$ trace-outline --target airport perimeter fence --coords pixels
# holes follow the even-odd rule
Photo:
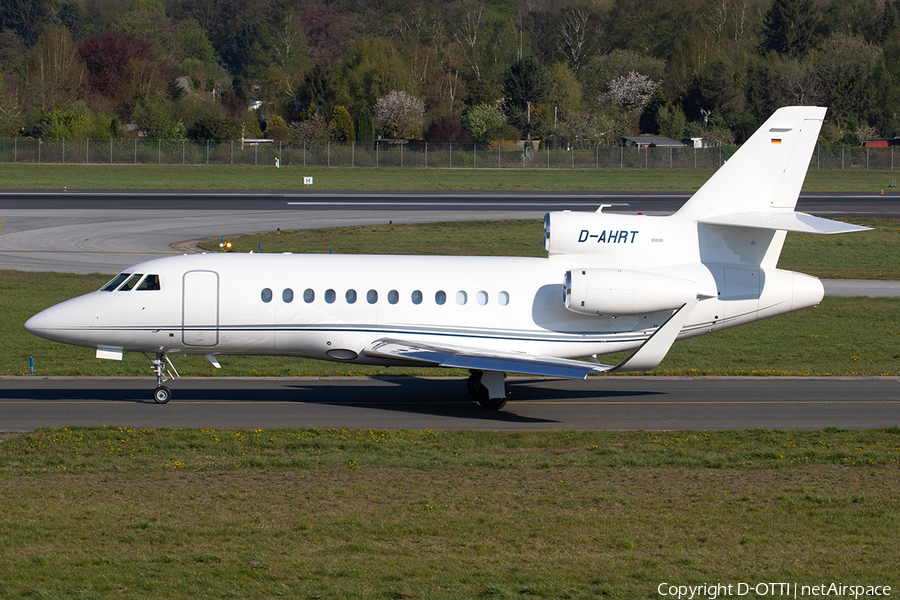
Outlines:
[[[50,141],[17,138],[0,140],[0,163],[97,164],[224,165],[275,166],[276,162],[282,166],[453,168],[611,169],[719,168],[739,147],[725,146],[706,148],[643,148],[582,144],[570,145],[497,143],[491,145],[377,141],[370,145],[330,142],[322,144],[253,144],[240,141],[195,143],[186,141],[168,142],[153,140],[74,140]],[[810,169],[847,170],[895,170],[894,147],[856,147],[834,144],[818,144],[811,160]]]

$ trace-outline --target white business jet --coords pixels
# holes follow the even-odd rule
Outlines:
[[[217,355],[286,355],[358,364],[455,367],[469,370],[468,391],[485,409],[499,409],[506,403],[505,372],[585,378],[591,373],[641,371],[656,368],[676,339],[686,339],[815,305],[823,299],[823,285],[813,277],[776,268],[787,231],[832,234],[866,229],[793,211],[826,110],[818,107],[786,107],[778,110],[674,215],[659,217],[595,212],[555,212],[545,215],[543,239],[548,258],[270,254],[210,254],[169,257],[140,263],[118,275],[98,291],[63,302],[32,317],[23,325],[30,332],[53,341],[96,348],[97,358],[121,360],[123,352],[143,352],[152,361],[157,380],[154,401],[167,403],[171,391],[162,384],[177,373],[168,357],[174,354],[202,354],[218,368]],[[602,365],[596,355],[633,350],[619,365]]]

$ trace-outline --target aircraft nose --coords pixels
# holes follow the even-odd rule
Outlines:
[[[90,345],[93,341],[93,335],[92,326],[94,317],[93,298],[82,296],[56,305],[46,309],[28,319],[23,326],[26,331],[43,338],[58,342],[79,345]]]

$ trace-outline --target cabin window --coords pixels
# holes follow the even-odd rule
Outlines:
[[[437,291],[435,295],[435,300],[436,304],[441,305],[445,304],[446,300],[446,292],[442,291]]]
[[[134,274],[120,287],[118,291],[130,291],[139,281],[143,276],[143,274]]]
[[[501,306],[505,306],[508,305],[509,301],[509,295],[506,291],[501,291],[498,295],[498,302]]]
[[[137,291],[157,291],[161,289],[160,287],[159,276],[155,274],[151,274],[146,276],[136,288]]]
[[[261,298],[264,303],[268,303],[272,301],[273,295],[271,288],[264,288],[261,293]]]
[[[324,296],[326,303],[330,304],[335,302],[336,298],[336,294],[335,290],[331,289],[326,289]]]
[[[354,304],[357,299],[357,292],[353,289],[349,289],[345,295],[346,302],[349,304]]]
[[[377,303],[378,297],[378,293],[375,289],[370,289],[367,293],[366,298],[368,303],[373,304]]]
[[[101,289],[101,291],[106,291],[110,292],[115,290],[120,284],[132,274],[129,273],[121,273],[115,277],[105,285]]]
[[[398,303],[399,299],[399,294],[397,290],[390,290],[388,293],[388,302],[393,305]]]
[[[314,290],[310,289],[305,289],[303,296],[304,302],[308,303],[312,303],[315,299],[315,294]],[[333,296],[332,299],[333,302]]]
[[[484,306],[488,303],[489,297],[487,291],[479,291],[476,297],[478,305]]]
[[[293,290],[289,288],[283,290],[282,297],[284,303],[292,303],[294,296]]]
[[[413,304],[417,305],[421,304],[421,303],[423,299],[423,295],[421,291],[417,290],[416,290],[412,292],[411,296],[411,300]]]
[[[467,293],[464,291],[458,291],[456,294],[456,303],[459,305],[465,305],[467,302]]]

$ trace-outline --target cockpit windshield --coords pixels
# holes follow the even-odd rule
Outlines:
[[[101,289],[100,291],[104,291],[111,292],[118,288],[120,284],[132,274],[129,273],[121,273],[117,275],[105,285]]]
[[[143,274],[133,274],[117,291],[130,291],[140,280],[143,276]]]
[[[99,290],[110,292],[117,290],[126,292],[134,289],[140,291],[156,291],[160,290],[160,280],[158,274],[150,274],[145,276],[142,274],[120,273]]]
[[[155,274],[148,274],[141,282],[136,289],[138,291],[155,291],[160,290],[159,276]]]

